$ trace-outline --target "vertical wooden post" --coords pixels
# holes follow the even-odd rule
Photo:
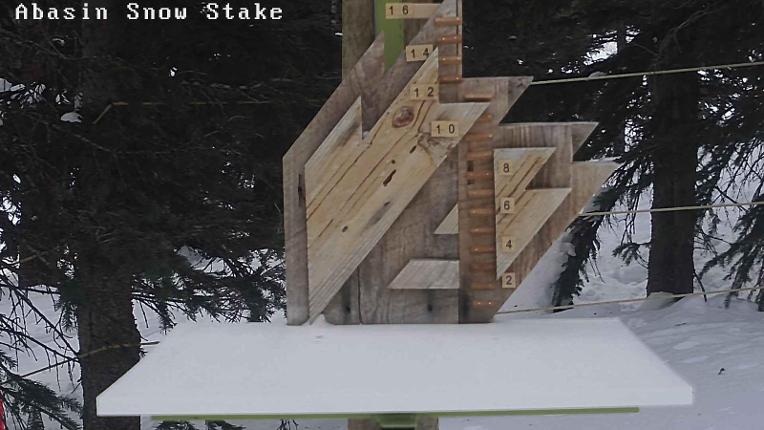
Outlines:
[[[385,19],[385,8],[388,3],[400,2],[400,0],[343,0],[342,14],[343,42],[343,77],[353,67],[358,59],[373,41],[376,33],[385,32],[384,47],[385,67],[391,67],[403,51],[407,42],[418,33],[423,21],[411,21],[389,20]],[[376,420],[350,419],[348,423],[348,430],[380,430],[381,426]],[[416,424],[416,430],[438,430],[438,417],[418,417]],[[408,0],[412,2],[425,3],[432,3],[432,0]]]
[[[374,0],[342,0],[342,71],[343,79],[354,66],[366,50],[372,43],[375,37],[374,14]]]

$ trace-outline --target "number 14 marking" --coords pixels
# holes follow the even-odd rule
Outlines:
[[[425,61],[430,55],[434,50],[434,45],[410,45],[406,47],[406,60],[409,62]]]

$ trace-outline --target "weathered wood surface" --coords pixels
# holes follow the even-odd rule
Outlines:
[[[561,189],[527,190],[528,185],[539,172],[554,153],[556,148],[502,148],[494,150],[494,200],[496,251],[496,279],[499,279],[519,253],[529,242],[561,202],[569,190]],[[501,207],[503,198],[513,198],[515,203],[513,213],[503,213]],[[511,238],[513,243],[511,251],[505,248],[502,238]],[[509,173],[503,172],[508,167]]]
[[[361,128],[362,118],[361,100],[359,97],[327,137],[324,142],[313,154],[305,166],[306,199],[308,208],[317,197],[326,196],[330,189],[356,160],[371,142],[362,140],[362,132]]]
[[[398,237],[389,233],[352,275],[325,310],[326,320],[334,324],[384,323],[443,323],[456,322],[457,299],[455,294],[434,295],[426,291],[390,291],[386,286],[411,258],[425,256],[436,258],[456,258],[456,237],[436,237],[430,233],[455,202],[456,177],[455,172],[456,157],[454,153],[448,157],[406,210],[392,226],[390,232],[404,229],[412,237]],[[382,82],[372,83],[375,87],[370,100],[364,100],[364,129],[370,128],[399,93],[404,90],[407,82],[419,68],[418,63],[407,63],[402,54],[398,61],[384,76]],[[434,20],[430,19],[423,24],[420,20],[404,20],[408,44],[433,43],[448,32],[447,28],[434,26]],[[436,16],[457,14],[457,0],[446,0],[440,6]],[[393,267],[389,270],[381,267],[376,255],[386,251],[386,263]],[[360,279],[362,272],[366,283],[363,296],[360,290]],[[418,233],[421,240],[412,240]],[[391,247],[399,251],[391,253]],[[367,315],[362,316],[361,307]],[[390,243],[384,243],[391,237]]]
[[[496,134],[497,127],[510,109],[529,85],[532,79],[528,77],[516,77],[502,80],[487,78],[468,79],[460,87],[456,98],[464,100],[492,99],[492,106],[487,113],[491,115],[471,131],[473,137],[485,136],[489,140],[481,142],[468,136],[459,147],[458,226],[460,270],[460,320],[464,321],[471,305],[470,293],[471,289],[500,288],[495,278],[495,256],[493,252],[482,254],[472,254],[473,250],[478,248],[487,249],[495,248],[494,219],[492,215],[493,201],[493,161],[492,156],[482,161],[471,161],[477,151],[492,151],[495,142],[489,137]],[[486,206],[490,211],[489,216],[471,217],[469,211]],[[470,174],[483,173],[487,174],[488,181],[479,182],[469,179]],[[476,200],[473,194],[477,191],[489,193],[482,198]]]
[[[505,215],[497,214],[496,241],[496,255],[497,265],[496,278],[499,279],[531,241],[571,191],[569,188],[554,188],[552,189],[543,189],[527,190],[518,196],[516,206],[516,213]],[[507,240],[511,241],[511,246],[506,246]]]
[[[444,120],[457,122],[460,130],[469,130],[488,105],[484,103],[464,103],[442,104],[432,101],[413,101],[403,91],[368,135],[368,144],[359,152],[356,145],[338,145],[335,139],[328,139],[317,152],[321,159],[354,160],[346,169],[331,175],[336,181],[322,179],[306,185],[310,188],[319,183],[325,192],[308,190],[308,196],[315,195],[315,199],[308,201],[309,306],[311,318],[319,315],[370,251],[377,243],[458,142],[459,138],[435,138],[429,135],[430,122]],[[436,50],[408,84],[433,83],[437,81],[438,54]],[[338,135],[347,135],[346,124],[340,121]],[[350,114],[348,122],[353,122]]]
[[[468,161],[468,144],[462,144],[438,167],[391,224],[387,232],[379,232],[381,239],[350,274],[339,292],[331,297],[324,312],[328,321],[342,324],[353,323],[458,322],[460,309],[467,303],[482,301],[497,309],[509,295],[508,291],[498,295],[495,291],[470,291],[461,295],[451,290],[395,290],[387,287],[413,260],[427,258],[455,260],[471,242],[462,240],[465,234],[461,212],[471,209],[468,203],[460,203],[467,190],[462,183],[468,162],[474,165],[484,163],[479,154],[471,153]],[[327,189],[334,189],[347,163],[365,153],[363,131],[373,129],[419,68],[419,63],[408,63],[402,52],[396,63],[381,78],[340,85],[354,92],[354,97],[343,99],[340,108],[333,112],[333,121],[343,124],[324,149],[312,154],[332,130],[332,123],[325,123],[319,130],[320,139],[315,136],[300,137],[313,142],[301,155],[303,164],[293,163],[298,172],[296,181],[287,179],[288,161],[285,156],[285,197],[289,200],[287,183],[304,211],[316,214],[318,222],[331,222],[333,210],[323,213],[319,202],[324,201]],[[495,135],[488,149],[500,147],[508,140],[515,141],[517,147],[558,146],[554,144],[537,144],[566,141],[528,186],[532,190],[540,188],[573,188],[572,192],[551,216],[547,224],[561,224],[566,215],[580,210],[576,202],[589,199],[585,191],[574,188],[576,182],[581,181],[592,186],[611,166],[588,167],[571,164],[572,156],[597,125],[593,123],[570,123],[545,127],[541,124],[514,124],[505,129],[497,126],[512,104],[530,82],[530,78],[464,79],[459,85],[441,83],[441,103],[465,101],[467,97],[491,93],[488,113],[470,131]],[[295,286],[288,282],[290,325],[305,322],[307,296],[293,297],[292,290],[307,292],[307,238],[305,224],[291,223],[292,232],[302,230],[301,234],[290,233],[289,207],[295,207],[288,202],[285,226],[288,240],[304,241],[296,256],[287,249],[287,278],[299,280]],[[422,21],[406,20],[405,24],[408,44],[436,44],[440,36],[461,35],[461,26],[435,26],[431,17],[416,35],[410,37]],[[543,226],[529,243],[529,247],[546,249],[568,224],[569,219],[559,231]],[[435,12],[435,16],[461,16],[461,0],[445,0]],[[459,224],[458,233],[451,227],[451,234],[435,234],[458,200],[457,211],[449,218]],[[439,46],[440,57],[461,58],[461,43]],[[439,69],[440,78],[461,75],[461,64],[448,62]],[[535,265],[534,256],[524,250],[508,268]],[[528,269],[515,274],[519,283],[527,275]],[[305,203],[306,196],[314,204],[314,213]],[[460,261],[462,283],[465,277],[464,263]],[[446,67],[457,67],[459,72],[449,72]],[[468,316],[460,320],[467,322],[477,320]],[[499,233],[490,235],[493,244]],[[290,274],[290,266],[298,272]]]
[[[593,196],[597,194],[603,185],[613,173],[620,165],[616,162],[604,161],[590,161],[588,162],[574,162],[572,171],[573,175],[573,192],[571,196],[571,203],[573,207],[578,213],[589,204]]]
[[[618,165],[607,162],[590,162],[572,163],[573,147],[579,148],[589,133],[574,133],[575,129],[593,130],[595,124],[589,123],[585,128],[579,123],[524,123],[505,125],[499,128],[497,136],[497,147],[545,147],[556,148],[554,154],[529,185],[534,188],[568,188],[573,189],[549,219],[509,267],[507,271],[515,274],[518,285],[525,279],[551,245],[565,230],[582,209],[599,190],[602,183]],[[490,320],[512,293],[514,290],[492,290],[488,291],[471,291],[469,300],[480,302],[481,307],[472,309],[463,316],[464,322],[485,322]]]
[[[361,277],[359,298],[363,323],[458,323],[458,292],[448,291],[408,291],[391,290],[386,287],[412,258],[437,258],[458,259],[458,237],[451,235],[434,235],[434,231],[457,201],[457,155],[455,150],[425,186],[359,268]],[[496,123],[502,119],[531,80],[527,78],[496,78],[476,79],[468,78],[459,87],[467,87],[470,92],[477,90],[492,92],[495,96],[486,112],[491,113]],[[356,311],[351,307],[344,310],[351,315]]]
[[[459,288],[459,260],[416,259],[412,259],[389,285],[388,288],[402,290],[455,290]]]
[[[401,52],[399,57],[395,64],[386,71],[384,77],[380,80],[370,82],[368,98],[364,98],[364,130],[371,129],[397,96],[405,89],[407,83],[420,67],[421,63],[411,63],[406,61],[405,53]],[[416,35],[406,43],[413,44],[431,44],[435,42],[442,36],[449,34],[449,28],[435,26],[434,17],[426,21]],[[457,6],[458,0],[444,0],[439,6],[434,16],[453,16],[457,14]],[[440,46],[439,51],[441,56],[449,54]]]
[[[448,214],[438,226],[434,233],[438,235],[454,235],[458,234],[458,206],[455,204],[451,210]]]
[[[426,258],[456,260],[458,256],[457,237],[431,234],[438,224],[456,202],[456,155],[453,151],[367,257],[357,270],[359,277],[357,300],[344,310],[351,316],[357,312],[361,321],[367,324],[406,323],[458,323],[458,292],[445,290],[392,290],[387,287],[398,274],[412,259]]]
[[[305,200],[304,167],[311,156],[354,102],[360,97],[364,100],[369,100],[371,83],[381,80],[384,72],[383,43],[381,35],[365,53],[295,142],[283,158],[283,185],[285,210],[284,219],[286,254],[287,317],[289,325],[299,325],[308,321],[308,289],[307,240]]]
[[[379,34],[352,70],[343,77],[343,81],[289,150],[283,159],[284,171],[285,225],[288,323],[294,325],[304,324],[308,319],[308,281],[306,220],[304,188],[304,166],[313,153],[357,98],[362,97],[364,129],[370,129],[392,101],[400,92],[419,67],[418,63],[407,64],[403,55],[391,69],[385,72],[383,34]],[[410,43],[431,43],[446,34],[446,29],[434,26],[434,19],[429,19]],[[343,318],[335,319],[336,323],[344,322],[349,323],[357,322],[353,315],[358,309],[346,311],[343,300],[337,299],[338,307],[333,309],[335,315],[343,314]],[[436,14],[441,15],[451,15],[457,12],[457,0],[444,0]],[[412,25],[420,26],[421,21],[410,21]],[[345,297],[355,296],[353,292],[348,292]]]
[[[374,2],[367,0],[342,0],[342,52],[342,72],[343,78],[347,77],[362,56],[368,48],[374,41]]]
[[[574,156],[583,145],[593,132],[597,128],[598,124],[597,122],[569,122],[565,124],[567,124],[571,127],[571,131],[573,147],[572,151]]]

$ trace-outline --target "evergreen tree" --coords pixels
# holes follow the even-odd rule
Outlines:
[[[290,3],[283,21],[265,23],[208,21],[191,12],[187,21],[131,22],[114,13],[108,21],[12,23],[6,18],[0,31],[0,76],[13,84],[13,90],[0,93],[3,123],[0,127],[0,194],[3,202],[0,259],[5,274],[2,287],[17,298],[31,289],[54,294],[62,313],[62,322],[50,322],[61,340],[66,329],[76,325],[81,347],[67,357],[78,355],[82,372],[84,429],[138,429],[138,419],[103,419],[95,416],[95,397],[139,359],[140,339],[132,313],[135,301],[154,310],[169,328],[176,310],[193,317],[204,312],[216,318],[263,321],[283,305],[280,204],[280,157],[339,79],[339,47],[332,27],[330,6],[304,0]],[[169,1],[165,5],[201,10],[202,2]],[[121,11],[121,1],[90,1],[90,7],[106,6]],[[58,7],[77,5],[77,1],[55,2]],[[35,400],[38,393],[29,391],[24,401]],[[22,333],[28,343],[36,340]],[[47,416],[50,407],[39,408]]]
[[[749,163],[761,144],[761,70],[746,68],[661,76],[532,87],[510,114],[509,121],[570,120],[599,120],[601,125],[577,156],[582,159],[616,155],[623,163],[596,204],[599,210],[609,210],[619,203],[634,209],[646,192],[653,192],[653,207],[668,207],[710,203],[757,168]],[[471,14],[466,35],[468,68],[483,74],[530,74],[540,79],[665,69],[762,60],[762,40],[757,34],[763,15],[760,1],[726,2],[692,1],[687,2],[629,1],[596,2],[585,0],[565,4],[525,3],[508,0],[487,4],[465,1],[465,12]],[[695,275],[693,254],[696,242],[704,236],[699,222],[704,212],[654,213],[652,242],[645,244],[633,243],[630,230],[618,251],[627,261],[638,257],[643,248],[650,246],[649,291],[691,292]],[[581,287],[589,259],[597,254],[597,231],[608,220],[600,217],[577,219],[569,233],[576,254],[570,256],[556,287],[555,304],[565,304]],[[628,217],[627,225],[633,226],[633,217]]]

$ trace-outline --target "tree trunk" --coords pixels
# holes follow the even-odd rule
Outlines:
[[[132,296],[132,268],[123,266],[123,260],[118,251],[100,244],[96,235],[82,232],[78,238],[76,273],[78,287],[77,313],[81,376],[83,391],[83,430],[140,430],[140,417],[102,418],[97,416],[96,397],[138,362],[140,355],[140,336],[133,313]],[[112,57],[118,56],[125,42],[126,22],[124,18],[115,17],[107,21],[83,21],[82,38],[82,53],[87,60],[82,74],[84,110],[86,118],[93,120],[112,100],[118,99],[119,77],[112,64],[104,64]],[[81,168],[77,180],[77,192],[84,196],[98,195],[106,199],[113,191],[103,190],[103,186],[113,184],[110,172],[112,159],[98,159],[99,154],[95,153]],[[116,0],[90,0],[91,7],[104,7],[116,11],[124,5]],[[103,210],[101,201],[94,201],[89,209],[93,224],[97,224]],[[98,127],[106,126],[103,120]]]
[[[699,82],[696,74],[681,74],[679,75],[658,77],[653,80],[653,93],[655,109],[652,135],[655,147],[653,154],[654,177],[653,208],[671,207],[692,205],[696,203],[695,192],[698,144],[695,136],[699,112]],[[694,251],[694,233],[698,213],[691,211],[652,213],[652,236],[649,261],[647,292],[689,293],[693,291],[694,269],[693,257]]]
[[[101,418],[96,416],[96,397],[138,362],[140,350],[140,336],[133,314],[131,282],[130,276],[120,272],[119,268],[114,267],[99,251],[82,253],[79,257],[81,262],[76,269],[82,295],[77,306],[78,330],[81,357],[80,362],[84,402],[83,425],[85,430],[140,430],[140,419],[136,417],[120,418]]]

